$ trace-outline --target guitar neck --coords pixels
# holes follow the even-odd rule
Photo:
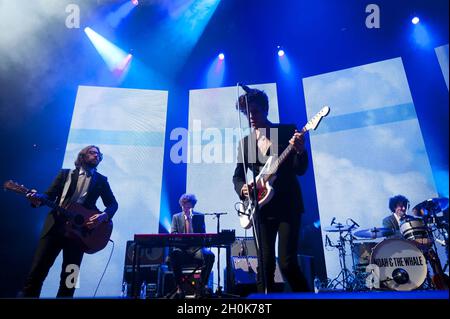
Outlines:
[[[266,181],[276,173],[279,167],[286,159],[290,154],[295,149],[292,144],[289,144],[286,148],[276,160],[272,165],[267,174],[266,173],[264,177],[263,176],[264,182]],[[305,134],[308,130],[304,126],[300,132],[301,135]]]
[[[5,190],[9,190],[22,195],[26,196],[31,193],[31,190],[11,180],[7,181],[3,184]],[[38,199],[44,205],[56,210],[69,217],[70,217],[71,213],[67,210],[59,206],[59,205],[43,196],[42,194],[36,193],[36,199]]]

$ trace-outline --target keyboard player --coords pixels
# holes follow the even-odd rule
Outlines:
[[[197,265],[202,268],[201,279],[201,287],[198,292],[198,296],[204,296],[207,291],[207,283],[215,260],[215,256],[209,249],[202,247],[192,247],[180,248],[176,247],[171,250],[169,254],[168,263],[173,270],[176,287],[176,290],[172,298],[185,298],[185,293],[182,284],[182,270],[184,266],[191,265]],[[182,212],[174,214],[172,218],[171,233],[206,233],[204,214],[193,211],[197,201],[195,195],[191,194],[184,194],[179,198],[179,203],[182,209]]]

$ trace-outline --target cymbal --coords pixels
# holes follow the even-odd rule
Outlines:
[[[338,232],[349,231],[352,227],[353,226],[344,225],[340,223],[338,223],[332,226],[326,227],[323,229],[327,232]]]
[[[373,228],[360,230],[354,233],[354,236],[364,238],[370,238],[372,239],[384,237],[394,234],[391,228],[379,228],[375,227]]]
[[[442,197],[444,198],[434,198],[426,200],[416,205],[412,210],[417,212],[416,215],[420,216],[424,216],[424,212],[420,211],[424,209],[433,213],[437,213],[445,210],[448,209],[449,205],[449,200],[450,199]],[[427,214],[425,211],[425,215]]]

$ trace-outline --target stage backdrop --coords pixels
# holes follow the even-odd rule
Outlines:
[[[319,210],[323,236],[328,235],[334,243],[337,239],[337,233],[328,233],[323,230],[336,216],[336,222],[352,225],[350,218],[357,222],[361,229],[382,226],[382,219],[390,214],[388,203],[390,197],[401,193],[409,199],[412,207],[418,203],[437,195],[429,161],[401,58],[397,58],[303,79],[308,118],[312,116],[324,105],[329,105],[331,109],[329,116],[324,119],[317,131],[311,134],[311,145]],[[337,249],[324,248],[328,278],[334,279],[340,271],[339,261]],[[347,266],[352,267],[351,257],[347,258]]]
[[[447,88],[449,88],[449,44],[434,48],[440,65]]]
[[[161,91],[79,86],[63,165],[64,168],[74,168],[73,163],[79,150],[85,146],[92,144],[99,146],[104,157],[98,168],[99,172],[107,176],[120,207],[113,219],[114,227],[111,239],[115,242],[114,254],[96,296],[119,296],[121,291],[126,241],[132,239],[135,233],[158,233],[165,130],[168,92]],[[106,265],[113,245],[109,243],[105,249],[93,255],[85,255],[82,264],[80,276],[79,287],[76,291],[75,297],[92,297]],[[42,293],[42,297],[55,297],[59,282],[59,275],[62,259],[60,254],[44,284]],[[105,209],[100,198],[98,208]]]
[[[187,177],[186,191],[196,194],[198,201],[196,210],[204,213],[223,212],[228,214],[220,216],[220,230],[227,229],[236,229],[236,236],[253,236],[252,231],[245,232],[239,223],[239,219],[234,204],[240,200],[234,190],[232,179],[237,159],[237,149],[239,141],[239,115],[243,128],[243,137],[249,133],[247,118],[236,111],[237,87],[225,87],[219,88],[196,90],[191,90],[189,98],[189,129]],[[264,90],[269,98],[269,120],[279,123],[276,83],[251,85],[249,87]],[[206,220],[207,232],[217,232],[217,219],[207,215]],[[223,270],[226,264],[224,249],[220,259],[221,273],[221,286],[224,286]],[[217,280],[217,264],[213,267],[214,275],[214,288],[216,288]],[[245,94],[241,88],[239,94]],[[213,249],[216,255],[217,262],[217,250]],[[249,174],[249,179],[253,175]]]

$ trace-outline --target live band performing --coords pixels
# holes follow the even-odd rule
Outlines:
[[[37,299],[191,300],[364,299],[448,299],[449,281],[448,240],[448,1],[380,1],[376,3],[351,2],[178,0],[174,1],[130,0],[62,1],[0,2],[0,26],[10,34],[0,37],[0,90],[3,193],[0,298]]]

